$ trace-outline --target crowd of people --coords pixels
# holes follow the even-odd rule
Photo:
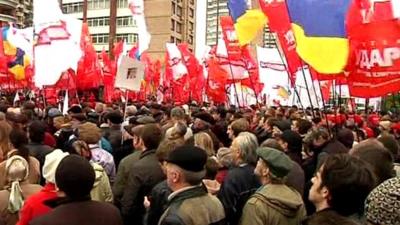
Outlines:
[[[395,225],[400,224],[400,166],[399,161],[400,125],[399,118],[392,114],[369,112],[352,113],[341,109],[334,110],[300,109],[296,106],[284,107],[253,106],[242,108],[191,103],[186,105],[160,104],[155,102],[122,104],[86,103],[71,106],[66,116],[56,107],[48,106],[42,110],[32,101],[22,102],[17,106],[2,98],[0,105],[0,224],[15,225],[65,225],[85,224],[108,225],[293,225],[301,224],[308,225]]]

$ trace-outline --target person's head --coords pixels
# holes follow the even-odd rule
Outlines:
[[[84,141],[78,140],[76,141],[74,141],[72,145],[72,152],[69,153],[74,154],[76,154],[81,156],[90,161],[92,159],[92,155],[89,147]]]
[[[224,119],[226,118],[227,110],[223,107],[219,106],[221,107],[218,107],[214,110],[213,110],[211,114],[212,114],[212,115],[215,120],[215,121],[219,121]]]
[[[257,162],[257,166],[254,170],[255,175],[259,177],[261,182],[263,185],[272,183],[275,184],[283,184],[283,179],[287,176],[291,169],[293,165],[291,160],[284,152],[271,148],[266,147],[262,147],[257,149],[257,154],[259,158]]]
[[[321,129],[315,130],[312,134],[312,145],[315,147],[319,147],[323,145],[330,140],[329,132],[325,129],[319,128]]]
[[[173,140],[180,139],[184,140],[185,135],[187,132],[187,127],[185,123],[178,121],[180,122],[175,123],[175,124],[171,129],[171,131],[166,133],[168,139]]]
[[[101,130],[96,124],[88,122],[87,122],[78,126],[78,139],[83,141],[88,144],[97,144],[100,140],[102,136]]]
[[[353,132],[349,129],[345,128],[342,129],[341,128],[337,134],[337,140],[343,144],[346,148],[351,149],[353,146],[354,140],[354,136]]]
[[[9,188],[8,206],[7,207],[8,211],[12,213],[16,213],[22,208],[24,199],[20,185],[20,182],[23,182],[27,180],[29,175],[29,165],[27,161],[23,157],[14,155],[6,161],[6,170],[5,174],[7,181],[7,185]]]
[[[194,145],[200,148],[205,150],[208,156],[212,156],[216,154],[215,153],[213,145],[213,141],[209,134],[208,134],[204,132],[199,132],[194,135]]]
[[[270,138],[266,140],[259,146],[262,147],[267,147],[275,149],[282,151],[284,151],[284,150],[280,144],[277,140],[273,138]]]
[[[277,119],[273,117],[269,117],[271,118],[267,118],[265,124],[264,122],[264,127],[263,125],[264,130],[268,132],[272,132],[274,125],[275,127],[278,122],[278,119]]]
[[[365,203],[365,214],[366,220],[368,225],[390,225],[399,224],[400,218],[400,196],[399,192],[400,188],[400,178],[396,177],[388,180],[384,182],[375,188],[368,196]]]
[[[95,112],[99,114],[103,113],[105,107],[103,103],[97,102],[95,106]]]
[[[120,125],[123,121],[123,116],[119,110],[115,110],[113,111],[112,111],[106,114],[106,118],[107,122],[110,126],[115,125]]]
[[[61,160],[56,170],[55,177],[56,185],[60,191],[64,192],[67,198],[74,199],[90,199],[90,192],[93,187],[95,179],[95,172],[89,161],[80,156],[76,155],[68,155]]]
[[[175,107],[171,110],[170,115],[172,120],[176,122],[177,121],[184,121],[185,119],[185,111],[180,107]]]
[[[238,136],[241,132],[244,132],[249,130],[250,126],[249,122],[246,119],[242,118],[234,121],[228,126],[228,130],[227,132],[229,136],[230,139],[232,140]]]
[[[300,134],[300,135],[304,135],[307,134],[312,127],[312,123],[308,120],[304,119],[298,119],[293,121],[296,124],[292,124],[294,125],[294,131]],[[292,128],[293,130],[293,127]]]
[[[385,134],[378,138],[378,142],[379,141],[384,145],[386,149],[388,149],[391,153],[395,162],[399,160],[399,151],[400,147],[399,144],[393,135]]]
[[[184,145],[177,148],[169,154],[166,165],[167,177],[167,182],[172,191],[176,191],[189,186],[199,185],[206,174],[205,167],[207,160],[207,155],[205,151],[197,147],[193,146]]]
[[[297,133],[291,130],[286,130],[280,135],[279,135],[278,139],[277,139],[279,143],[286,153],[287,152],[301,153],[302,149],[302,137]]]
[[[46,130],[46,126],[43,122],[36,120],[37,121],[33,121],[28,127],[28,133],[30,141],[34,143],[39,143],[41,144],[44,140]]]
[[[29,157],[29,149],[27,148],[28,140],[27,134],[23,131],[18,129],[13,129],[10,133],[9,135],[11,144],[13,148],[17,150],[16,155],[22,156],[27,162],[30,162]]]
[[[0,148],[2,152],[0,154],[2,154],[1,158],[2,157],[5,157],[10,150],[10,139],[9,134],[10,134],[12,129],[10,125],[5,121],[0,121]]]
[[[194,119],[193,126],[192,124],[192,129],[194,133],[200,132],[211,128],[211,126],[215,124],[215,120],[214,119],[209,113],[205,112],[200,112],[192,115],[192,116]]]
[[[137,147],[138,145],[138,150],[143,150],[141,151],[148,150],[157,149],[161,141],[162,137],[162,133],[161,129],[158,124],[146,124],[142,126],[144,127],[139,127],[136,131],[135,129],[136,127],[133,129],[135,134],[134,138],[134,142],[138,142]]]
[[[28,178],[29,174],[29,165],[27,161],[22,157],[17,155],[15,155],[6,160],[6,173],[7,183],[10,184],[16,181],[21,182],[25,181]]]
[[[47,183],[51,183],[55,184],[55,176],[56,170],[61,160],[68,155],[70,154],[63,151],[59,149],[56,149],[54,150],[45,156],[45,159],[44,164],[42,170],[43,177],[46,181]]]
[[[329,208],[344,216],[349,216],[357,213],[362,215],[365,200],[370,191],[376,186],[376,182],[374,174],[368,163],[347,154],[336,154],[328,156],[328,157],[312,179],[312,186],[309,193],[309,199],[316,207],[317,211]]]
[[[176,149],[176,148],[185,144],[183,140],[177,139],[179,140],[173,140],[166,139],[162,140],[156,151],[156,155],[159,162],[163,165],[163,164],[167,159],[170,153]]]
[[[61,129],[63,125],[64,125],[66,121],[64,117],[62,116],[58,116],[54,118],[53,119],[53,125],[57,130]]]
[[[257,139],[254,134],[253,134],[249,132],[242,132],[240,135],[233,140],[231,147],[234,157],[234,161],[235,165],[239,165],[245,163],[252,164],[250,165],[255,165],[257,162],[257,157],[256,150],[258,146],[258,142]]]
[[[386,180],[393,177],[395,174],[394,167],[393,158],[390,152],[384,147],[382,143],[381,143],[375,139],[370,139],[360,143],[356,145],[350,150],[350,154],[366,162],[371,165],[379,183],[381,183]]]
[[[221,166],[221,167],[225,168],[229,168],[229,167],[233,166],[233,153],[230,148],[223,147],[223,148],[218,149],[216,157],[217,157],[218,162]]]
[[[130,105],[126,107],[126,114],[128,117],[136,115],[137,111],[137,110],[136,106],[132,105]]]

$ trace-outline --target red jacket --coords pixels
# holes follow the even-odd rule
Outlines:
[[[51,208],[45,205],[44,206],[44,201],[55,198],[57,197],[57,193],[56,191],[55,184],[49,183],[47,183],[39,193],[33,195],[26,200],[23,207],[20,211],[20,218],[18,222],[17,221],[17,225],[28,225],[30,221],[37,217],[41,216],[50,212]]]

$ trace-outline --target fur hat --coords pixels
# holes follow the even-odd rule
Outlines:
[[[79,139],[84,141],[88,144],[97,144],[101,138],[102,136],[101,130],[96,124],[88,122],[85,123],[78,126],[78,132],[79,136],[78,137]]]

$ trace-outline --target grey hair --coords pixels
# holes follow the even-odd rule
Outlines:
[[[258,143],[257,138],[253,133],[247,132],[241,132],[235,139],[235,140],[238,144],[240,149],[240,157],[243,161],[244,162],[252,165],[256,165],[257,161],[257,157],[256,150],[258,147]]]

